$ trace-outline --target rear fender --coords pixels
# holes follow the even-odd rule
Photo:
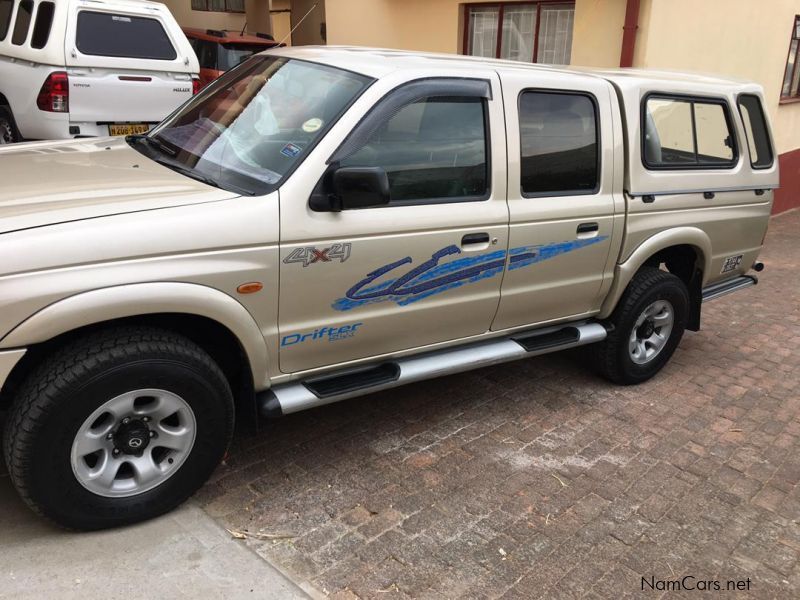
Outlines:
[[[711,267],[712,251],[711,240],[705,232],[698,228],[692,227],[678,227],[657,233],[638,246],[626,260],[616,266],[614,280],[607,296],[602,305],[598,318],[606,318],[611,315],[626,288],[638,270],[652,257],[660,251],[673,246],[686,245],[693,247],[699,255],[700,268],[702,269],[702,279],[700,289],[704,284]]]

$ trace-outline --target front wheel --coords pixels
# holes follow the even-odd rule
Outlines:
[[[608,321],[613,326],[607,338],[592,347],[594,361],[600,373],[613,382],[626,385],[640,383],[654,376],[667,363],[680,342],[686,325],[689,305],[689,295],[686,286],[678,277],[653,267],[643,267],[633,278]]]
[[[170,511],[201,486],[224,455],[232,435],[234,411],[230,386],[220,369],[204,351],[188,339],[166,331],[146,328],[125,328],[92,335],[69,346],[42,363],[21,387],[9,413],[4,438],[4,456],[13,482],[23,499],[35,510],[63,526],[78,529],[98,529],[137,522]]]

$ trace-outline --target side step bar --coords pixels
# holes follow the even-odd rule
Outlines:
[[[706,302],[750,286],[758,284],[758,278],[754,275],[744,275],[705,287],[702,292],[702,301]]]
[[[607,336],[607,329],[597,322],[585,322],[580,324],[554,327],[535,332],[525,333],[480,343],[389,361],[366,367],[351,369],[276,386],[257,395],[258,406],[262,416],[272,418],[414,382],[579,346],[601,341]]]

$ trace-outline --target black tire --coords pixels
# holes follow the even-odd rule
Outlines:
[[[646,381],[658,373],[669,360],[680,342],[687,322],[689,306],[689,295],[685,284],[676,276],[653,267],[642,267],[629,284],[607,322],[614,327],[604,341],[589,347],[597,370],[606,378],[615,383],[625,385],[637,384]],[[671,304],[674,314],[672,328],[665,344],[655,356],[644,364],[637,364],[633,359],[629,350],[629,341],[638,318],[652,303],[663,300]]]
[[[6,106],[0,106],[0,145],[15,143],[22,140],[13,117],[10,108]]]
[[[13,483],[24,501],[38,513],[67,528],[93,530],[129,524],[151,518],[169,511],[184,501],[202,485],[222,459],[233,435],[234,406],[230,387],[224,375],[207,353],[185,337],[158,329],[139,327],[126,327],[95,333],[70,344],[43,361],[20,387],[7,417],[3,448],[5,460]],[[154,488],[136,495],[118,498],[95,494],[81,484],[73,470],[71,450],[78,431],[94,411],[110,398],[141,388],[158,388],[179,395],[191,409],[197,426],[193,441],[183,461],[168,478]]]

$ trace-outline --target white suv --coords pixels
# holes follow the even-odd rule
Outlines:
[[[197,88],[199,65],[191,46],[170,12],[163,4],[135,0],[0,0],[0,144],[29,139],[51,139],[144,133],[192,96]]]

